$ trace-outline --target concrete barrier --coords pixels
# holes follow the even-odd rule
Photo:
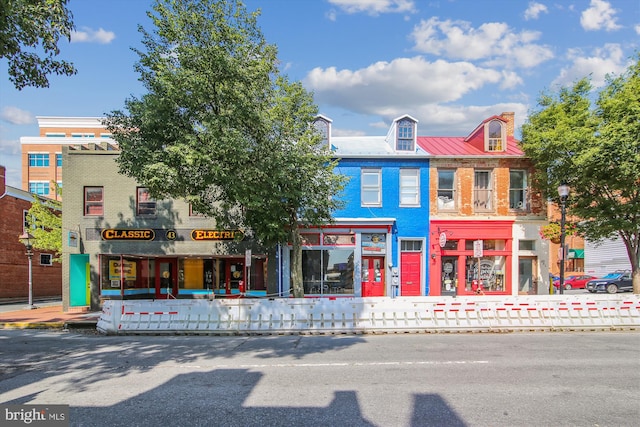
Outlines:
[[[270,334],[297,333],[381,333],[406,332],[479,332],[546,330],[595,330],[640,329],[640,296],[631,294],[605,295],[578,295],[522,296],[501,298],[489,296],[470,297],[327,298],[283,299],[149,300],[105,300],[97,329],[104,334],[136,333]]]

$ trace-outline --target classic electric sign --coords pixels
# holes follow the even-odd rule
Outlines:
[[[155,232],[150,229],[103,229],[101,233],[102,240],[126,240],[149,241],[154,240],[155,236]]]
[[[191,231],[191,238],[196,241],[227,240],[240,240],[243,236],[242,231],[238,230],[222,230],[196,229]]]

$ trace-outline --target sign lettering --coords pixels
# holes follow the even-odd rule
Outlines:
[[[153,230],[149,229],[103,229],[101,233],[102,240],[140,240],[149,241],[154,240],[155,234]]]
[[[243,236],[242,232],[238,230],[196,230],[191,231],[191,238],[196,241],[228,240],[240,240]]]

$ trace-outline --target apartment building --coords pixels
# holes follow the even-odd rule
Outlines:
[[[61,200],[61,195],[56,190],[56,185],[61,188],[63,171],[62,152],[62,146],[77,144],[81,138],[83,141],[108,139],[110,135],[103,126],[99,117],[37,117],[39,128],[39,136],[26,136],[20,138],[22,158],[22,176],[21,185],[22,189],[31,193],[57,200]]]

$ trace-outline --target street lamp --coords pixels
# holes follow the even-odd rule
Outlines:
[[[564,289],[565,257],[566,259],[565,250],[565,231],[566,209],[566,201],[569,194],[570,189],[568,185],[563,182],[558,188],[558,193],[560,197],[561,205],[560,240],[560,256],[561,254],[559,285],[559,293],[563,294]]]
[[[28,258],[28,285],[29,289],[28,298],[28,307],[26,308],[32,309],[36,308],[33,304],[33,287],[32,274],[33,242],[35,238],[31,233],[26,232],[19,236],[20,242],[24,244],[26,248],[26,255]]]

